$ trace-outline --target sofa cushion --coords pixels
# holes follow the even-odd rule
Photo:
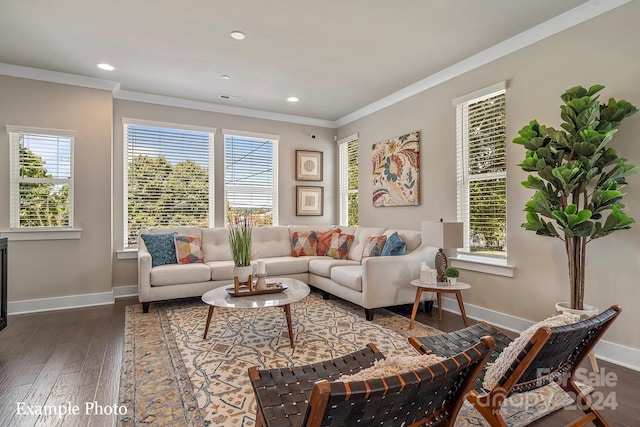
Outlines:
[[[322,256],[326,255],[326,253],[330,246],[333,233],[340,233],[341,229],[336,227],[326,231],[316,231],[317,237],[317,254]]]
[[[308,267],[310,273],[329,278],[330,276],[331,269],[336,266],[350,265],[354,265],[358,263],[357,261],[348,260],[344,259],[336,259],[329,257],[314,257],[309,260]]]
[[[416,249],[421,245],[422,241],[422,235],[421,231],[400,229],[390,229],[385,231],[384,235],[386,235],[388,239],[392,234],[397,233],[401,239],[405,242],[406,246],[406,253],[410,253]]]
[[[204,260],[205,262],[216,261],[227,261],[232,260],[231,252],[229,242],[229,232],[227,228],[204,228],[202,231],[202,240]]]
[[[210,269],[210,276],[211,280],[217,281],[222,280],[228,280],[233,281],[234,275],[234,265],[233,261],[228,260],[224,261],[210,261],[205,263]]]
[[[294,232],[292,236],[291,245],[291,256],[313,256],[317,255],[317,236],[315,231],[311,231],[309,232]]]
[[[176,256],[179,264],[186,264],[200,262],[201,264],[204,260],[203,255],[201,238],[199,236],[179,235],[175,235],[174,237]]]
[[[327,250],[326,255],[332,257],[336,259],[346,259],[350,248],[352,244],[354,239],[354,235],[338,233],[333,233],[330,246]]]
[[[364,246],[362,256],[363,259],[368,257],[381,256],[383,248],[387,240],[387,236],[384,235],[380,236],[372,236],[368,238],[366,243]]]
[[[383,235],[385,229],[377,227],[357,227],[355,231],[355,237],[348,254],[347,258],[351,260],[360,261],[362,257],[362,253],[365,245],[369,237],[374,236],[378,236]]]
[[[192,263],[190,264],[184,264],[162,265],[152,268],[150,280],[151,286],[163,286],[191,283],[208,282],[211,278],[211,270],[207,265],[200,263]]]
[[[178,233],[174,232],[170,233],[165,233],[143,234],[140,235],[147,249],[151,256],[152,263],[152,267],[160,266],[168,264],[177,264],[176,250],[174,240],[174,236]]]
[[[265,258],[267,276],[271,277],[276,276],[295,274],[306,273],[308,272],[308,265],[310,257],[303,256],[299,257],[286,256],[282,257]]]
[[[397,232],[390,235],[386,242],[382,251],[382,256],[395,256],[404,255],[406,252],[406,244],[400,237]]]
[[[252,250],[251,259],[255,259],[272,257],[291,256],[291,247],[289,231],[288,227],[280,226],[253,227],[252,234]]]
[[[330,277],[334,282],[351,289],[362,292],[362,266],[355,264],[357,265],[341,266],[336,266],[331,269]]]

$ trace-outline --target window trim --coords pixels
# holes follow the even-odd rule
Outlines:
[[[117,253],[137,253],[137,248],[127,246],[128,238],[128,173],[129,169],[128,150],[128,126],[144,126],[191,131],[209,133],[209,227],[213,227],[215,218],[215,181],[214,146],[217,128],[206,127],[202,126],[160,121],[122,117],[122,166],[123,168],[122,173],[123,181],[122,186],[123,190],[122,201],[122,250]]]
[[[272,226],[279,225],[279,177],[278,173],[279,167],[279,147],[280,135],[247,131],[242,130],[226,129],[222,128],[223,158],[223,177],[224,213],[225,217],[223,221],[226,225],[227,206],[226,205],[227,197],[226,174],[226,140],[227,136],[233,137],[234,136],[268,140],[272,142],[272,174],[273,184],[271,193],[272,195]]]
[[[462,212],[463,209],[469,210],[469,197],[468,186],[471,181],[499,178],[504,178],[506,186],[507,171],[499,172],[493,172],[468,176],[469,167],[468,160],[468,152],[469,148],[467,134],[461,128],[468,120],[468,110],[463,105],[501,94],[506,96],[507,82],[503,81],[453,99],[452,103],[456,110],[456,128],[457,210],[457,220],[463,222],[467,231],[469,226],[469,215]],[[464,232],[465,248],[458,250],[456,266],[477,271],[512,277],[514,267],[507,264],[508,254],[507,250],[503,255],[494,256],[487,254],[472,253],[467,251],[469,238],[468,233]],[[503,266],[506,270],[504,272],[500,271]]]
[[[10,153],[9,157],[10,165],[10,184],[9,188],[10,202],[10,210],[9,229],[0,230],[0,236],[7,237],[11,240],[56,240],[77,239],[81,238],[81,229],[75,227],[75,202],[75,190],[74,186],[75,178],[75,145],[78,131],[73,130],[37,127],[10,125],[5,125],[6,131],[9,135]],[[16,160],[18,139],[20,134],[32,134],[50,136],[64,136],[70,138],[70,180],[63,180],[69,184],[69,225],[65,226],[39,227],[19,227],[19,204],[16,206],[14,194],[20,182],[19,178],[13,172],[11,166]]]
[[[348,203],[350,194],[358,194],[360,188],[353,190],[348,188],[349,182],[348,169],[348,143],[359,140],[359,133],[355,133],[337,140],[338,152],[339,177],[338,182],[338,215],[339,225],[348,226],[349,222],[349,207]],[[342,147],[346,147],[343,152]],[[344,186],[347,190],[343,189]]]

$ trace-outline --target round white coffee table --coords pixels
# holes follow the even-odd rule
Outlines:
[[[285,313],[289,335],[291,347],[294,348],[294,339],[291,320],[290,304],[305,298],[310,292],[309,286],[300,280],[289,278],[276,278],[266,278],[267,283],[282,283],[287,285],[287,289],[282,292],[234,297],[227,292],[227,288],[233,288],[233,283],[225,285],[207,292],[202,296],[202,301],[209,305],[209,309],[205,328],[203,338],[206,339],[209,328],[214,307],[233,309],[253,309],[271,307],[282,307]]]
[[[428,284],[417,279],[412,281],[409,283],[417,288],[415,300],[410,321],[409,329],[412,329],[414,321],[420,301],[422,292],[435,292],[437,296],[437,300],[439,316],[439,320],[442,320],[442,312],[441,293],[454,293],[456,296],[463,320],[465,327],[469,326],[465,311],[461,293],[460,290],[470,289],[471,285],[462,282],[458,282],[454,285],[450,285],[446,282],[439,282],[436,284]]]

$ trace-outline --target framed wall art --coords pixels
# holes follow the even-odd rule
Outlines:
[[[411,133],[374,144],[372,148],[373,184],[373,207],[400,206],[416,206],[419,202],[419,150],[420,132],[416,131]]]
[[[296,216],[323,216],[323,187],[319,186],[296,186]]]
[[[314,151],[296,150],[296,180],[307,181],[323,181],[323,153],[319,151]]]

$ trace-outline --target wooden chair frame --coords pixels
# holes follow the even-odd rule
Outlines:
[[[343,374],[352,374],[372,365],[375,360],[385,358],[373,343],[361,350],[335,359],[297,367],[260,370],[255,367],[249,368],[249,375],[256,398],[256,425],[276,427],[293,426],[307,426],[311,427],[352,425],[356,420],[364,425],[399,425],[404,421],[409,426],[452,426],[465,398],[485,364],[495,345],[493,337],[483,337],[474,345],[455,355],[427,368],[387,377],[368,380],[347,382],[335,381]]]
[[[615,305],[596,316],[582,320],[571,325],[550,328],[544,327],[538,329],[496,385],[490,390],[483,389],[479,380],[467,398],[489,423],[492,427],[507,427],[500,410],[503,401],[512,394],[531,390],[555,382],[575,399],[578,407],[584,411],[584,415],[567,425],[571,427],[582,426],[591,422],[600,427],[610,426],[600,412],[596,410],[574,380],[575,371],[594,348],[621,311],[619,306]],[[410,337],[409,342],[420,354],[431,353],[446,356],[448,351],[454,351],[458,342],[462,345],[476,335],[492,335],[496,340],[497,344],[489,360],[491,363],[511,340],[487,323],[480,323],[456,332],[433,337]],[[483,371],[478,378],[485,376]]]

